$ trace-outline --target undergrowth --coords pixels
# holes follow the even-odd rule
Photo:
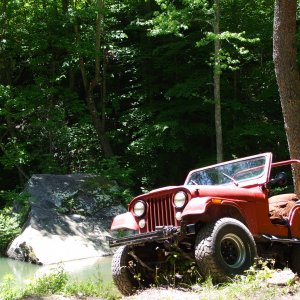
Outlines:
[[[268,284],[268,280],[277,272],[282,272],[272,268],[268,262],[259,262],[249,269],[244,275],[240,275],[233,278],[228,282],[223,284],[214,285],[210,277],[204,281],[200,276],[192,283],[181,285],[178,279],[178,274],[173,274],[177,279],[171,279],[168,284],[164,284],[163,287],[167,286],[176,289],[184,290],[193,294],[194,298],[189,297],[188,299],[214,300],[237,299],[250,299],[269,300],[286,296],[294,294],[299,291],[299,282],[297,278],[289,281],[283,286],[273,285]],[[112,282],[107,284],[104,283],[100,275],[88,281],[81,282],[72,280],[62,267],[58,267],[57,269],[45,275],[31,280],[23,287],[17,288],[14,278],[10,275],[6,276],[0,286],[0,300],[19,300],[30,296],[37,297],[47,296],[55,294],[67,296],[75,296],[82,298],[89,296],[112,300],[120,299],[122,297]],[[141,299],[137,294],[127,299]],[[162,286],[158,284],[154,288]]]
[[[288,280],[285,285],[270,284],[268,280],[272,278],[277,272],[282,272],[282,270],[277,270],[272,267],[272,263],[269,261],[263,261],[259,260],[256,264],[246,271],[244,275],[237,275],[226,283],[214,285],[211,278],[206,279],[204,282],[200,282],[192,286],[192,290],[198,294],[199,294],[201,300],[208,300],[212,299],[216,300],[229,299],[250,299],[269,300],[274,299],[275,296],[278,297],[295,294],[299,289],[299,282],[296,275],[292,280]]]
[[[115,287],[111,284],[105,284],[100,276],[100,275],[88,281],[76,281],[70,278],[70,276],[60,267],[50,273],[31,280],[23,287],[17,287],[15,280],[12,275],[6,275],[2,283],[0,283],[0,300],[17,300],[32,296],[38,297],[47,296],[55,294],[67,296],[74,296],[83,297],[87,296],[100,297],[104,299],[112,300],[119,299],[120,295]]]
[[[214,284],[211,278],[204,280],[192,263],[187,270],[185,267],[185,272],[178,272],[178,269],[171,274],[171,271],[168,276],[161,274],[157,275],[159,282],[151,287],[156,288],[165,287],[179,290],[183,290],[192,294],[186,299],[217,300],[239,299],[242,300],[252,299],[267,300],[273,300],[276,296],[277,298],[294,295],[295,293],[299,292],[299,281],[296,275],[292,274],[290,270],[278,270],[274,269],[274,265],[271,260],[266,261],[258,260],[254,265],[242,275],[238,275],[226,282],[218,285]],[[277,273],[283,276],[283,271],[293,275],[291,279],[286,280],[285,284],[283,285],[270,284],[269,280]],[[172,299],[172,294],[166,298],[162,298],[161,300],[167,300]],[[133,296],[128,299],[143,299],[137,296]]]

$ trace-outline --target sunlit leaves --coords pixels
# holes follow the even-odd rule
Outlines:
[[[253,44],[258,42],[261,40],[258,38],[245,38],[245,32],[238,33],[234,32],[225,31],[218,34],[211,32],[206,32],[205,37],[200,41],[195,44],[199,47],[208,45],[211,41],[219,40],[223,42],[222,47],[217,55],[219,59],[216,59],[216,54],[212,54],[208,63],[211,66],[216,66],[219,72],[228,69],[233,71],[239,69],[241,62],[240,57],[246,58],[250,55],[249,50],[245,48],[244,44]],[[223,45],[226,41],[227,45]]]
[[[104,160],[97,136],[86,107],[80,63],[84,62],[87,77],[92,78],[95,71],[95,31],[96,1],[69,1],[68,7],[63,8],[61,0],[22,0],[8,2],[6,14],[2,14],[3,6],[0,2],[0,135],[2,148],[0,152],[2,170],[13,174],[8,180],[18,180],[16,164],[22,167],[27,174],[38,172],[60,173],[73,172],[105,172],[106,176],[116,177],[129,186],[154,185],[180,181],[190,167],[213,161],[214,141],[212,76],[216,58],[213,54],[213,42],[218,38],[221,42],[218,64],[222,73],[221,84],[222,89],[225,150],[231,153],[249,152],[271,147],[272,142],[283,141],[280,121],[282,117],[274,78],[272,60],[272,13],[274,0],[234,1],[221,1],[222,8],[221,33],[217,35],[212,33],[213,10],[212,1],[200,0],[122,0],[106,0],[105,5],[100,54],[101,59],[105,58],[106,86],[105,116],[107,133],[111,139],[116,156],[110,160]],[[99,109],[101,103],[101,93],[96,86],[93,99]],[[12,137],[8,130],[7,118],[11,121],[10,128],[16,136]],[[267,137],[263,130],[269,133],[273,126],[275,133]]]
[[[20,223],[20,219],[19,221],[18,215],[13,212],[12,209],[5,209],[0,211],[0,237],[1,235],[0,244],[0,255],[6,254],[5,253],[6,249],[10,241],[21,232]]]
[[[150,25],[149,34],[153,36],[165,34],[172,34],[182,37],[184,32],[190,27],[191,23],[195,22],[199,22],[200,19],[203,22],[207,22],[207,15],[209,20],[211,17],[213,11],[206,0],[195,0],[191,1],[187,0],[178,1],[177,3],[169,0],[156,0],[156,1],[161,11],[153,11],[154,18],[148,21],[147,25]]]
[[[1,148],[4,153],[2,157],[0,157],[0,163],[5,167],[3,168],[9,169],[15,167],[19,165],[24,165],[29,162],[30,158],[30,156],[26,149],[25,145],[23,145],[18,141],[14,138],[11,138],[5,145],[1,145]]]

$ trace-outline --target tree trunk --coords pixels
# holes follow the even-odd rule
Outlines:
[[[276,0],[275,3],[274,24],[273,33],[273,57],[277,82],[279,90],[285,128],[288,144],[291,159],[300,159],[300,76],[297,66],[296,31],[296,20],[297,0]],[[300,196],[300,167],[294,165],[293,170],[295,191],[299,198]]]
[[[69,0],[62,0],[62,10],[64,14],[66,14],[68,10],[69,2]]]
[[[105,80],[103,79],[103,73],[101,77],[101,63],[105,64],[104,63],[104,58],[101,57],[101,38],[103,34],[103,22],[104,4],[104,0],[97,0],[96,4],[97,6],[97,13],[95,25],[95,71],[93,79],[88,78],[88,72],[86,71],[84,59],[82,56],[79,58],[79,62],[83,84],[85,91],[85,97],[87,108],[88,109],[102,149],[103,153],[105,157],[109,157],[113,156],[113,152],[111,146],[110,141],[106,133],[105,124],[105,100],[106,88],[104,85]],[[79,28],[78,24],[75,24],[75,32],[78,41],[80,39],[80,35]],[[94,102],[97,98],[99,103]]]
[[[220,65],[220,52],[221,44],[220,39],[216,38],[214,41],[214,57],[215,55],[214,64],[214,91],[215,113],[215,122],[216,142],[217,162],[223,162],[223,148],[222,125],[221,108],[220,85],[220,72],[221,74]],[[214,7],[214,33],[219,35],[220,31],[219,29],[220,17],[220,0],[215,0]]]

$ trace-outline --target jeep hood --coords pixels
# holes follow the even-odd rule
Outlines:
[[[246,188],[236,186],[234,184],[230,185],[192,185],[170,186],[164,187],[156,189],[144,194],[135,197],[135,199],[142,198],[149,198],[156,197],[160,195],[168,194],[173,193],[179,190],[184,190],[188,192],[192,197],[216,197],[230,199],[250,200],[254,198],[265,198],[265,194],[262,191],[260,187]]]

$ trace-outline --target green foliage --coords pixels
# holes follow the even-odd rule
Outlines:
[[[231,299],[235,298],[250,299],[256,298],[261,299],[274,299],[274,297],[282,297],[286,294],[293,294],[297,289],[297,284],[295,281],[284,287],[273,285],[269,285],[267,281],[278,272],[283,272],[278,270],[274,270],[270,261],[266,261],[260,260],[243,275],[237,276],[230,282],[216,286],[213,285],[211,279],[209,278],[203,283],[197,284],[193,289],[199,294],[204,296],[200,299]]]
[[[196,0],[190,1],[186,0],[182,0],[175,3],[175,2],[168,0],[155,0],[161,11],[154,11],[154,18],[147,23],[152,26],[149,31],[150,35],[154,36],[164,34],[174,34],[178,36],[183,37],[184,36],[183,32],[189,28],[191,23],[196,22],[200,20],[205,22],[205,19],[210,21],[213,14],[213,10],[211,6],[208,1],[204,0]],[[194,13],[195,10],[198,13]]]
[[[218,65],[217,67],[220,73],[223,70],[229,70],[234,71],[239,69],[241,65],[241,58],[248,60],[253,59],[253,56],[248,49],[245,48],[244,44],[252,44],[260,42],[259,38],[245,38],[245,32],[238,33],[225,31],[219,34],[216,34],[212,32],[207,32],[204,38],[200,41],[195,44],[199,47],[208,45],[211,41],[218,40],[226,42],[231,46],[228,48],[224,47],[224,43],[223,42],[222,47],[217,55],[217,61]],[[215,55],[211,55],[208,64],[214,67],[216,63],[216,59]]]
[[[27,285],[25,289],[24,294],[26,296],[42,296],[47,295],[56,294],[63,291],[68,281],[68,276],[66,272],[61,268],[58,268],[57,270],[51,273],[42,276],[37,278],[37,279]]]
[[[26,150],[25,146],[24,144],[23,146],[21,142],[18,142],[16,138],[10,138],[4,147],[3,145],[2,148],[4,153],[2,157],[0,159],[0,163],[3,165],[4,169],[10,169],[16,166],[17,165],[24,165],[28,163],[30,159],[30,157]]]
[[[212,42],[217,38],[221,40],[222,49],[219,54],[221,78],[224,157],[241,156],[269,150],[286,158],[288,154],[280,104],[272,62],[273,0],[240,1],[221,1],[221,32],[218,36],[212,33],[213,8],[212,2],[207,0],[105,1],[105,8],[101,11],[100,46],[99,53],[95,53],[96,19],[96,1],[1,1],[0,6],[0,171],[0,190],[11,190],[23,185],[32,174],[45,173],[61,174],[72,173],[93,173],[117,181],[120,186],[115,198],[126,204],[133,193],[164,185],[181,184],[190,169],[215,162],[214,109],[212,82],[212,66],[215,62],[212,52]],[[86,100],[90,87],[100,123],[113,149],[113,156],[107,157],[103,151],[102,138],[97,130]],[[96,55],[100,60],[100,85],[94,85]]]
[[[0,211],[0,255],[5,253],[7,247],[10,241],[14,238],[21,232],[19,216],[13,212],[11,208],[6,208]]]
[[[102,176],[106,178],[110,181],[115,181],[122,186],[131,186],[132,184],[132,174],[133,170],[131,169],[129,165],[122,165],[122,158],[117,156],[115,156],[110,158],[106,158],[101,161],[100,171]]]
[[[9,244],[21,231],[23,225],[27,218],[29,210],[28,195],[24,193],[20,194],[15,191],[0,191],[0,199],[2,203],[5,203],[5,205],[0,211],[0,255],[4,255]]]
[[[91,278],[90,280],[82,282],[72,280],[68,274],[60,267],[46,274],[31,280],[23,287],[16,287],[15,281],[12,275],[7,275],[0,284],[0,296],[1,300],[14,300],[33,297],[41,297],[56,294],[60,294],[65,296],[94,297],[99,297],[110,300],[118,299],[121,297],[112,283],[104,284],[101,277]]]
[[[21,299],[22,297],[22,293],[20,289],[17,289],[15,284],[14,277],[11,275],[9,274],[5,275],[5,276],[0,284],[0,298],[3,300],[12,300]]]
[[[168,254],[167,260],[166,260],[169,265],[169,268],[160,270],[157,267],[156,272],[157,272],[156,277],[156,282],[159,284],[164,284],[166,283],[172,287],[176,288],[177,287],[188,287],[202,280],[202,277],[196,265],[196,261],[188,260],[179,253],[175,251]]]
[[[193,291],[193,297],[204,299],[231,299],[235,298],[250,299],[274,299],[274,297],[290,297],[299,291],[299,283],[295,280],[290,280],[285,287],[268,284],[268,280],[278,272],[283,272],[272,269],[272,261],[257,260],[257,263],[242,275],[237,276],[228,283],[220,285],[213,285],[211,277],[204,281],[199,281],[194,284],[191,282],[186,285],[182,284],[180,273],[173,273],[174,276],[169,276],[167,283],[172,285],[175,281],[176,288],[187,291]],[[40,297],[52,295],[53,293],[66,296],[87,297],[98,297],[102,299],[120,299],[121,297],[116,288],[112,283],[104,284],[100,276],[97,276],[85,282],[73,281],[69,276],[61,267],[47,274],[32,280],[22,288],[18,288],[15,283],[14,278],[8,274],[0,284],[0,298],[3,300],[17,300],[26,297]],[[175,253],[172,257],[178,262],[179,256]],[[162,277],[163,274],[161,270],[157,270],[158,274]],[[140,275],[136,274],[137,278]],[[162,286],[158,285],[159,289]]]
[[[104,284],[103,281],[100,276],[96,276],[98,277],[92,279],[92,280],[85,282],[77,282],[79,281],[71,282],[66,285],[64,294],[67,295],[80,295],[86,297],[92,296],[96,297],[100,297],[104,299],[110,300],[119,299],[120,296],[116,288],[111,281],[109,284]]]

